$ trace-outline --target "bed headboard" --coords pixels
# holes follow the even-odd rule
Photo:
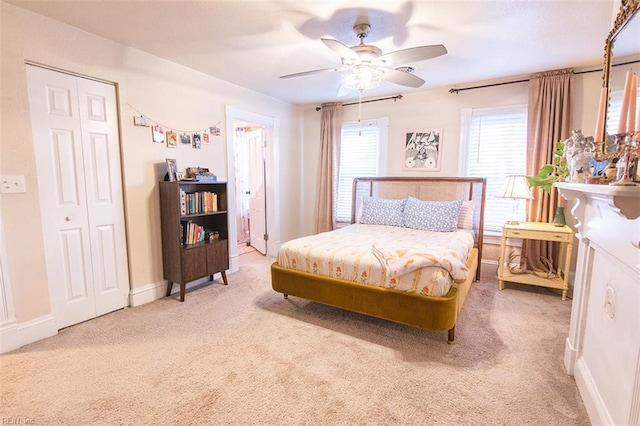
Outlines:
[[[475,242],[479,252],[479,262],[482,257],[484,207],[486,191],[486,178],[452,177],[356,177],[353,182],[351,223],[355,223],[357,212],[360,211],[363,196],[373,196],[390,199],[401,199],[411,196],[426,201],[474,200],[473,227]]]

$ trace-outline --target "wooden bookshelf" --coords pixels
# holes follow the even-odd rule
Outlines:
[[[229,267],[227,194],[227,182],[206,182],[186,181],[170,182],[162,181],[159,186],[160,190],[160,201],[163,267],[164,278],[169,281],[166,295],[169,296],[174,283],[180,283],[180,300],[184,302],[186,283],[208,276],[212,282],[216,273],[221,273],[224,285],[228,285],[226,271]]]

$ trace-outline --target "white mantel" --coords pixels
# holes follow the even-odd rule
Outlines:
[[[563,198],[575,202],[570,212],[576,220],[578,248],[570,327],[565,349],[565,368],[575,379],[591,421],[595,424],[616,425],[640,425],[640,186],[629,187],[567,183],[555,184]]]

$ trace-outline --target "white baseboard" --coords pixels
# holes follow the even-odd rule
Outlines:
[[[130,307],[134,307],[149,303],[161,298],[165,297],[167,285],[166,281],[153,283],[131,289],[129,293],[129,297]]]
[[[167,281],[162,281],[164,282],[153,283],[138,287],[134,289],[130,290],[129,296],[130,302],[130,307],[136,307],[166,297]],[[193,286],[197,286],[209,282],[208,278],[204,278],[188,283],[186,287],[187,289]],[[172,294],[179,292],[180,284],[174,284],[172,290]],[[235,257],[236,271],[239,269],[238,257]],[[233,266],[229,272],[229,273],[233,271]],[[217,275],[218,279],[221,276]]]
[[[577,349],[573,347],[568,336],[565,342],[564,361],[565,369],[569,375],[575,376],[575,367],[577,355]]]
[[[0,329],[0,353],[4,353],[43,339],[56,335],[58,332],[57,323],[53,315],[49,314],[20,324],[14,322],[3,325]]]
[[[13,320],[3,324],[0,328],[0,353],[5,353],[11,351],[20,347],[20,343],[19,339],[17,322]]]
[[[607,409],[596,385],[592,377],[588,366],[581,357],[576,363],[575,368],[575,379],[581,397],[590,420],[593,425],[613,425],[614,423]]]
[[[237,272],[239,269],[239,258],[237,254],[230,257],[230,267],[229,271],[230,273]]]

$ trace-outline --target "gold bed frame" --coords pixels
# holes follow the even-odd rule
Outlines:
[[[480,261],[482,257],[484,204],[486,189],[486,178],[440,178],[406,177],[365,177],[355,179],[353,184],[352,223],[356,223],[356,215],[359,210],[363,195],[394,199],[400,199],[410,196],[423,200],[474,200],[473,228],[475,241],[474,247],[466,261],[470,273],[468,278],[463,284],[455,284],[446,295],[439,297],[409,293],[296,271],[281,267],[275,262],[271,265],[272,287],[275,291],[283,293],[285,298],[291,295],[340,308],[432,331],[448,331],[448,342],[452,343],[455,338],[455,327],[457,319],[473,281],[480,278]]]

